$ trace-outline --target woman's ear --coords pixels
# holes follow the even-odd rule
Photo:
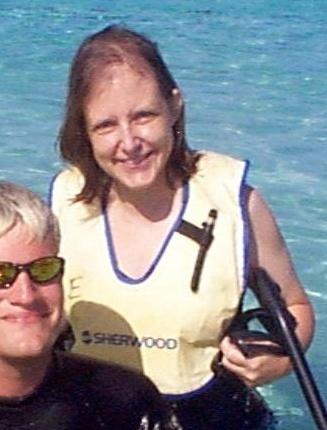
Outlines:
[[[183,109],[184,101],[182,95],[179,89],[178,88],[174,88],[172,91],[172,102],[171,107],[172,105],[172,111],[173,123],[175,123],[179,117],[181,113],[182,107]]]

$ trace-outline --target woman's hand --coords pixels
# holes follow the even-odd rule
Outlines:
[[[231,341],[230,337],[226,336],[222,341],[220,346],[222,354],[222,365],[235,374],[249,387],[255,387],[267,384],[288,374],[292,369],[291,363],[289,357],[285,356],[279,356],[271,354],[262,354],[249,357],[246,357],[235,343]]]

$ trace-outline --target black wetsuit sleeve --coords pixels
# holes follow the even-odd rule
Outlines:
[[[30,395],[24,398],[4,400],[0,401],[0,430],[28,430],[32,428],[36,430],[166,430],[171,429],[166,411],[165,402],[152,382],[144,376],[128,369],[68,353],[57,352],[46,376],[41,385]]]
[[[80,401],[84,404],[88,403],[90,411],[109,429],[130,430],[142,430],[141,421],[148,422],[146,429],[164,430],[169,429],[168,418],[165,402],[156,387],[148,378],[141,374],[120,366],[113,365],[67,353],[61,355],[60,375],[72,386],[72,382],[75,390],[79,392]]]
[[[145,378],[117,367],[117,368],[104,369],[95,376],[92,381],[92,391],[97,398],[97,408],[98,412],[106,422],[115,423],[113,428],[138,429],[143,417],[148,417],[150,424],[150,428],[153,428],[154,424],[163,422],[164,418],[164,406],[162,402],[161,397],[153,385]]]

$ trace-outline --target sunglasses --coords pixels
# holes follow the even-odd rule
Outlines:
[[[53,256],[51,257],[46,257],[34,260],[26,264],[16,264],[9,262],[0,262],[0,289],[5,289],[10,288],[17,278],[20,273],[24,271],[27,272],[31,280],[39,284],[46,283],[54,279],[59,275],[63,273],[64,265],[64,259],[57,256]]]

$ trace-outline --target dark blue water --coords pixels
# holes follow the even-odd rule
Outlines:
[[[248,2],[225,0],[220,1],[158,0],[81,0],[49,2],[45,0],[9,0],[0,5],[0,31],[1,45],[0,68],[0,137],[1,141],[0,178],[18,181],[45,195],[50,178],[60,167],[55,144],[63,109],[63,103],[70,60],[78,45],[85,36],[111,23],[125,24],[156,40],[182,89],[187,105],[189,143],[194,147],[213,149],[252,160],[251,182],[259,188],[273,207],[293,256],[298,273],[313,302],[317,317],[316,336],[307,357],[324,399],[327,399],[327,373],[325,348],[327,309],[327,175],[325,166],[327,153],[327,80],[327,0],[255,0]],[[291,376],[262,390],[280,418],[280,430],[315,429],[295,377]]]

